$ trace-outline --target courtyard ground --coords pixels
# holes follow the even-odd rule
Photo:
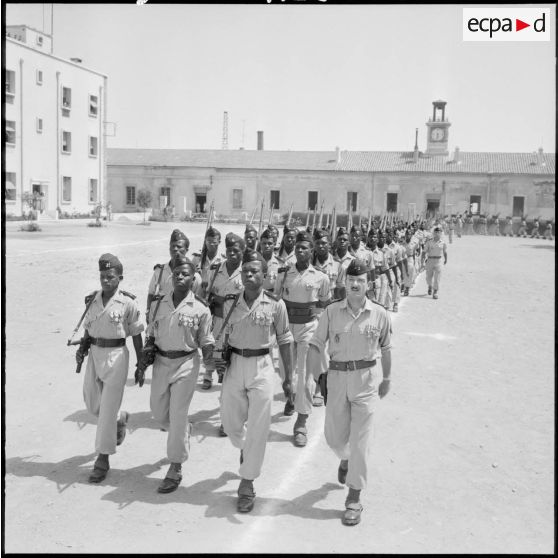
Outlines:
[[[392,390],[381,402],[376,415],[368,488],[364,491],[362,524],[351,529],[340,524],[346,489],[336,482],[338,462],[323,437],[324,408],[316,408],[309,420],[308,447],[296,449],[290,441],[294,417],[284,417],[279,377],[273,411],[273,420],[262,476],[254,482],[258,498],[251,514],[237,514],[238,453],[226,438],[218,438],[220,386],[206,393],[198,387],[189,414],[194,425],[190,459],[183,467],[184,480],[176,492],[164,496],[155,491],[167,468],[165,435],[149,415],[150,370],[143,389],[133,385],[133,355],[122,407],[131,413],[126,440],[112,458],[108,478],[98,486],[86,482],[94,460],[95,423],[82,402],[82,375],[75,374],[75,349],[65,345],[82,312],[84,295],[98,288],[97,259],[106,250],[119,256],[124,266],[123,288],[137,294],[142,312],[154,263],[167,261],[170,230],[179,226],[191,238],[191,252],[200,249],[204,224],[154,223],[146,227],[124,218],[99,229],[86,227],[86,222],[44,222],[40,233],[18,232],[19,223],[7,223],[5,242],[5,487],[4,546],[5,552],[84,553],[552,553],[554,549],[554,326],[555,242],[514,238],[462,237],[449,246],[449,263],[444,269],[439,301],[426,296],[424,273],[393,319]],[[241,225],[216,225],[223,233],[244,231]]]

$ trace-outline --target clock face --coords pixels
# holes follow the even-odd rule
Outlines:
[[[444,138],[445,134],[445,133],[444,129],[440,128],[433,128],[431,134],[431,139],[434,141],[440,141]]]

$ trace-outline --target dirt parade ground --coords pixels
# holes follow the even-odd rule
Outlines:
[[[168,261],[169,232],[178,227],[190,237],[190,252],[200,250],[205,224],[153,223],[147,227],[122,217],[99,229],[86,227],[86,221],[44,222],[40,233],[18,232],[20,223],[7,222],[5,242],[5,462],[4,550],[10,553],[554,553],[554,330],[554,240],[466,236],[448,245],[448,265],[444,267],[438,301],[427,296],[424,272],[393,318],[392,391],[380,402],[375,418],[368,488],[362,492],[362,523],[352,528],[341,524],[347,488],[337,483],[338,460],[323,438],[324,408],[315,408],[308,422],[308,446],[299,449],[292,444],[293,417],[283,417],[284,398],[278,376],[272,423],[262,474],[254,483],[257,499],[251,514],[236,513],[239,454],[227,438],[218,437],[220,384],[208,392],[201,390],[201,378],[190,408],[193,431],[190,459],[183,465],[183,483],[171,494],[158,494],[157,488],[167,469],[166,437],[149,413],[150,368],[143,389],[133,384],[135,357],[130,339],[130,372],[122,408],[130,413],[126,440],[113,457],[107,479],[98,485],[87,483],[94,459],[95,420],[86,412],[82,394],[83,374],[75,374],[75,348],[65,345],[84,309],[84,296],[99,288],[98,257],[106,251],[119,256],[125,269],[122,288],[136,294],[143,313],[153,264]],[[222,233],[244,231],[244,225],[215,224]]]

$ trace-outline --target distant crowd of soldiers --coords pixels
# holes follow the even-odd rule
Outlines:
[[[459,238],[462,235],[480,235],[531,238],[553,240],[554,236],[553,232],[554,220],[548,220],[543,223],[539,217],[534,218],[532,222],[527,222],[527,215],[515,220],[509,215],[504,220],[499,217],[499,214],[493,215],[489,215],[481,214],[477,216],[473,216],[473,214],[465,212],[464,214],[460,214],[447,216],[440,220],[443,230],[448,236],[450,242],[452,242],[454,232]]]

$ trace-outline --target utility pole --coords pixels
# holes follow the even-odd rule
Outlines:
[[[228,147],[228,112],[224,110],[223,121],[223,126],[222,145],[222,149],[227,151]]]

